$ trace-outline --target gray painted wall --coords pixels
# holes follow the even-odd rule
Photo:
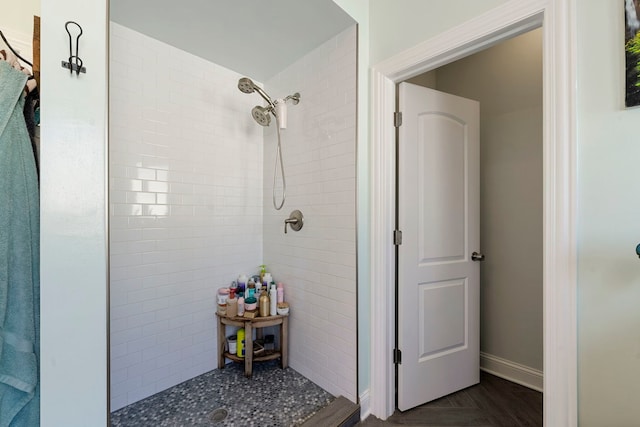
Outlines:
[[[441,91],[480,101],[481,109],[481,246],[486,258],[481,267],[481,351],[539,370],[543,368],[542,230],[542,32],[538,29],[409,81],[431,87]]]

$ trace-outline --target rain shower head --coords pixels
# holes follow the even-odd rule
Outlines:
[[[252,116],[257,123],[263,126],[269,126],[271,120],[270,113],[272,111],[271,108],[268,108],[260,106],[255,106],[252,110]]]

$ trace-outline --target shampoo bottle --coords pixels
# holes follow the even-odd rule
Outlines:
[[[227,301],[227,307],[226,314],[227,312],[227,317],[232,318],[237,316],[238,303],[238,299],[236,298],[235,297],[235,291],[234,289],[230,289],[230,295],[228,300]]]
[[[239,357],[244,357],[245,353],[245,330],[242,328],[237,331],[237,343],[236,347],[237,353],[235,354]]]
[[[259,314],[261,317],[265,317],[269,316],[270,310],[269,312],[270,307],[269,298],[266,291],[267,290],[263,291],[259,299]]]
[[[248,283],[246,292],[245,297],[256,297],[255,292],[255,283],[252,278],[250,278]]]
[[[244,294],[246,287],[247,281],[247,277],[244,273],[238,277],[237,283],[238,291],[238,295],[246,296]]]
[[[280,303],[284,302],[284,290],[283,285],[280,281],[277,286],[277,302]]]
[[[265,273],[263,278],[262,282],[265,287],[268,287],[272,280],[271,274],[269,273]]]
[[[270,315],[274,317],[277,313],[277,292],[274,284],[271,286],[270,295]]]
[[[245,307],[244,302],[245,302],[244,297],[239,297],[237,303],[237,315],[239,316],[243,316],[245,311]]]

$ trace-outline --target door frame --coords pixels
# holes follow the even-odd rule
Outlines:
[[[577,340],[576,291],[577,287],[576,234],[576,93],[575,0],[511,0],[477,17],[423,42],[372,67],[371,78],[371,262],[370,266],[371,288],[371,413],[384,420],[395,411],[395,372],[392,355],[395,339],[395,251],[392,231],[395,225],[395,130],[393,120],[397,83],[444,65],[536,28],[543,27],[543,250],[544,424],[548,426],[562,425],[572,427],[577,425]]]

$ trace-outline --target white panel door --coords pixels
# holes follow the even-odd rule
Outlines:
[[[402,358],[398,368],[398,408],[403,411],[475,384],[479,382],[479,263],[472,260],[472,253],[479,250],[479,102],[466,99],[403,82],[399,89],[399,104],[403,122],[399,129],[398,160],[398,223],[404,239],[398,249],[398,343]]]

